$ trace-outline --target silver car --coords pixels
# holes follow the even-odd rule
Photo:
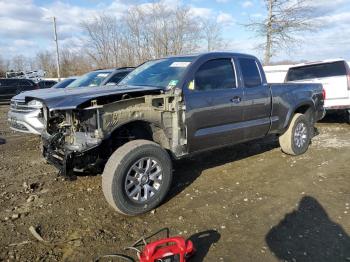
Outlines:
[[[35,134],[39,136],[44,128],[42,110],[43,105],[39,101],[35,100],[28,103],[25,102],[24,98],[29,95],[27,91],[14,97],[11,101],[11,106],[8,115],[8,120],[11,129],[19,132]],[[112,69],[92,71],[73,81],[65,88],[68,93],[70,90],[81,87],[91,87],[103,85],[108,85],[112,84],[115,85],[134,69],[132,68],[120,68],[116,69]],[[48,93],[53,92],[59,88],[64,88],[61,86],[55,86],[48,89],[38,90],[35,92],[41,92]],[[57,85],[61,84],[63,82],[57,83]],[[32,95],[38,94],[36,93]]]
[[[35,134],[40,135],[44,125],[41,119],[42,119],[41,112],[42,104],[37,101],[29,102],[28,104],[24,101],[12,100],[10,110],[8,116],[8,120],[10,124],[10,128],[16,131]]]
[[[8,114],[8,119],[10,126],[10,128],[16,131],[26,133],[30,133],[40,135],[44,125],[42,121],[42,111],[41,113],[42,104],[38,101],[33,101],[26,103],[24,99],[23,92],[13,98],[11,101],[10,110]],[[58,83],[51,88],[53,89],[60,88],[64,88],[75,81],[78,78],[72,77],[64,80]],[[49,92],[49,88],[44,90],[37,90],[40,92]]]

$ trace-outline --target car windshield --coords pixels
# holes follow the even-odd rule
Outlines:
[[[77,79],[74,78],[68,78],[70,79],[65,79],[59,82],[52,86],[52,88],[64,88],[66,87],[74,81]]]
[[[140,66],[133,71],[122,80],[119,85],[147,86],[159,87],[164,88],[168,88],[175,87],[182,77],[186,69],[190,64],[193,61],[194,57],[174,57],[172,58],[168,58],[150,61]]]
[[[74,81],[66,87],[69,88],[73,88],[89,86],[99,86],[101,83],[112,71],[95,71],[86,74]]]

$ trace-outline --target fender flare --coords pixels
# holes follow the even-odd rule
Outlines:
[[[305,107],[311,108],[314,112],[315,110],[315,106],[312,100],[308,100],[300,103],[290,109],[287,114],[285,121],[283,125],[283,130],[289,129],[288,128],[295,113],[298,112],[298,109]]]

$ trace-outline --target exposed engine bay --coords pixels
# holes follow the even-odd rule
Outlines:
[[[186,135],[184,107],[182,96],[175,91],[170,94],[145,95],[123,94],[117,101],[99,100],[92,100],[85,103],[78,109],[70,110],[59,110],[51,111],[44,106],[44,120],[46,124],[45,131],[42,135],[43,141],[43,153],[47,160],[55,165],[65,175],[72,170],[81,171],[92,170],[99,172],[111,154],[123,144],[135,139],[151,139],[173,153],[174,157],[180,157],[186,153]]]

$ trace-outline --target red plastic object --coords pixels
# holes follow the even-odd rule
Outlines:
[[[193,243],[189,240],[186,241],[183,237],[172,237],[170,238],[162,239],[151,243],[145,246],[145,247],[139,258],[141,262],[149,262],[166,261],[173,262],[171,261],[182,262],[186,262],[186,259],[190,257],[195,251]]]

